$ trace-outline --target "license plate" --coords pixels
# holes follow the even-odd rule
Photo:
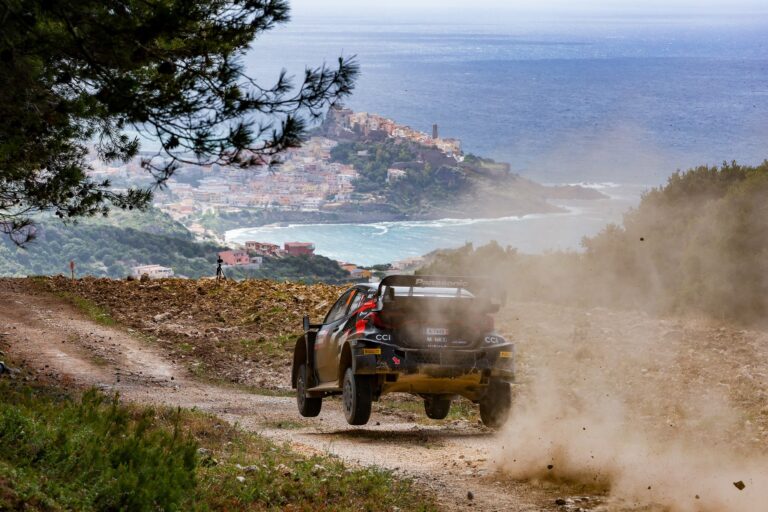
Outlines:
[[[447,336],[448,334],[448,329],[444,328],[426,328],[426,335],[429,336]]]

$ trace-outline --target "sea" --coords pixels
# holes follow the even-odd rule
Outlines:
[[[704,164],[713,165],[732,160],[754,165],[768,158],[768,20],[763,16],[599,16],[553,19],[508,17],[492,23],[388,20],[300,17],[258,39],[243,60],[250,74],[266,84],[282,69],[299,78],[306,66],[334,63],[339,56],[356,56],[362,72],[353,95],[344,103],[354,110],[378,113],[428,133],[436,123],[441,136],[461,139],[464,151],[511,163],[514,172],[542,183],[585,183],[610,196],[607,200],[562,203],[566,213],[490,219],[445,219],[436,221],[379,223],[359,225],[296,225],[238,229],[227,234],[229,240],[255,239],[273,242],[300,240],[315,242],[318,254],[362,264],[382,263],[419,255],[434,249],[495,240],[525,252],[579,249],[582,237],[593,235],[610,222],[620,222],[623,212],[637,204],[643,191],[663,183],[672,172]]]

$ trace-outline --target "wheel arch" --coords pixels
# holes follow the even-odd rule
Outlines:
[[[298,370],[301,364],[307,364],[308,368],[313,371],[309,355],[314,352],[310,350],[310,345],[313,345],[314,340],[316,333],[312,332],[308,332],[297,337],[294,350],[291,378],[291,385],[295,390],[298,376]]]

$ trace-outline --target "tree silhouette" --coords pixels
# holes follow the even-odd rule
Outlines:
[[[298,82],[283,73],[267,87],[245,74],[241,60],[255,36],[289,20],[286,0],[0,0],[0,230],[22,245],[34,236],[33,214],[50,210],[62,219],[108,213],[111,206],[126,209],[146,207],[154,188],[163,185],[181,163],[240,165],[275,164],[280,151],[300,145],[310,122],[351,92],[359,69],[353,58],[339,58],[337,65],[308,68]],[[109,181],[96,181],[88,176],[87,153],[91,143],[102,161],[127,161],[138,155],[140,134],[158,142],[160,148],[155,156],[142,159],[142,165],[154,178],[151,188],[112,191]]]

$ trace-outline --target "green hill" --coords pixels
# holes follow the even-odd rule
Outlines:
[[[224,249],[215,244],[197,241],[185,227],[158,210],[152,209],[144,212],[116,212],[108,217],[84,219],[74,224],[66,224],[53,217],[41,217],[37,219],[37,238],[23,248],[17,247],[6,237],[0,237],[0,276],[13,276],[69,274],[69,261],[75,261],[77,276],[89,275],[99,277],[123,278],[129,275],[134,265],[156,264],[172,268],[177,276],[196,278],[215,275],[217,252]],[[348,274],[331,259],[317,255],[308,257],[265,258],[262,268],[257,270],[230,268],[225,271],[228,278],[236,279],[253,278],[291,280],[310,282],[340,282],[348,279]]]

